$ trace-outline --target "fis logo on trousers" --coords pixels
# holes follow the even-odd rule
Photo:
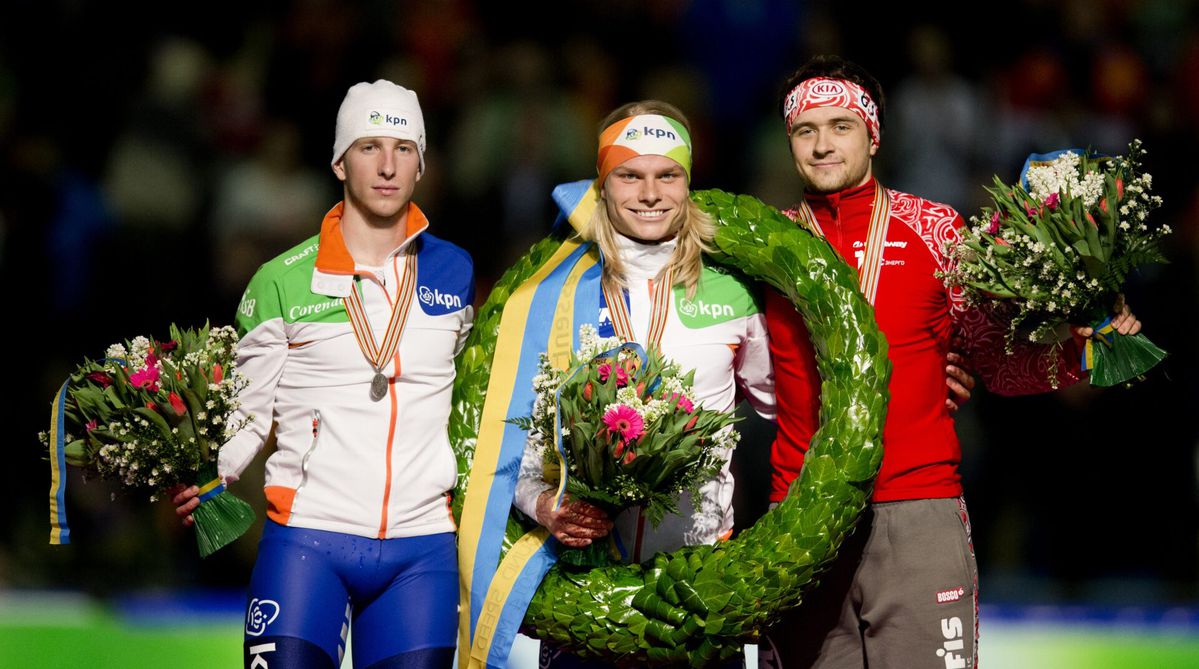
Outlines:
[[[458,295],[443,293],[437,289],[426,286],[420,286],[418,292],[418,296],[421,303],[427,306],[436,309],[441,313],[445,313],[462,308],[462,300]]]
[[[971,664],[971,658],[963,654],[958,654],[965,649],[964,628],[961,618],[956,616],[949,618],[942,618],[940,622],[942,635],[945,640],[942,645],[935,651],[937,656],[943,660],[945,669],[967,669]]]

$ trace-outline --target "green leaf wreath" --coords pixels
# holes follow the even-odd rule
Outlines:
[[[531,635],[584,657],[601,658],[632,666],[683,664],[701,667],[735,655],[785,612],[799,605],[805,590],[830,563],[866,505],[882,459],[881,436],[885,417],[890,369],[886,341],[875,323],[872,309],[859,293],[857,276],[828,243],[812,236],[785,216],[754,198],[715,190],[692,192],[692,199],[717,221],[718,230],[711,259],[779,289],[803,315],[813,342],[822,381],[820,421],[801,474],[783,502],[734,539],[721,544],[685,547],[670,554],[657,554],[649,562],[579,571],[555,566],[547,574],[527,610],[523,626]],[[473,456],[502,309],[513,290],[533,274],[561,244],[563,237],[552,235],[537,244],[501,278],[477,316],[473,331],[458,362],[449,431],[459,462],[459,476],[453,499],[454,517],[460,519],[467,478]],[[509,515],[504,552],[526,531],[514,515]]]

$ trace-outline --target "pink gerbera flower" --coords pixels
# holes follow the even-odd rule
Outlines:
[[[136,387],[146,389],[152,392],[158,392],[159,371],[157,367],[150,365],[130,375],[130,383]]]
[[[641,416],[632,408],[626,405],[619,405],[607,411],[603,417],[604,424],[611,433],[619,435],[627,441],[635,440],[644,433],[644,422]]]

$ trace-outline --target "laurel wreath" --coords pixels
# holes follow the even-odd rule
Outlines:
[[[776,288],[796,306],[809,329],[822,379],[820,421],[801,473],[784,501],[736,538],[718,545],[689,546],[642,563],[577,571],[558,566],[549,571],[527,610],[523,629],[546,642],[584,657],[601,658],[626,666],[708,665],[735,655],[784,613],[800,604],[806,588],[828,565],[866,506],[882,457],[881,440],[890,370],[886,340],[877,328],[870,305],[861,296],[856,275],[825,240],[816,238],[776,210],[751,197],[714,190],[692,192],[692,199],[713,217],[719,227],[710,259]],[[460,464],[452,512],[459,519],[503,306],[515,288],[531,276],[562,243],[563,237],[552,235],[539,243],[504,274],[479,312],[471,337],[458,361],[449,434]],[[509,517],[504,552],[527,530],[514,515]]]

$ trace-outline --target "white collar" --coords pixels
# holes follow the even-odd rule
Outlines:
[[[656,278],[659,273],[670,261],[677,246],[677,238],[673,238],[667,241],[649,244],[633,240],[619,233],[614,233],[616,250],[624,266],[625,274],[625,280],[629,282]]]

